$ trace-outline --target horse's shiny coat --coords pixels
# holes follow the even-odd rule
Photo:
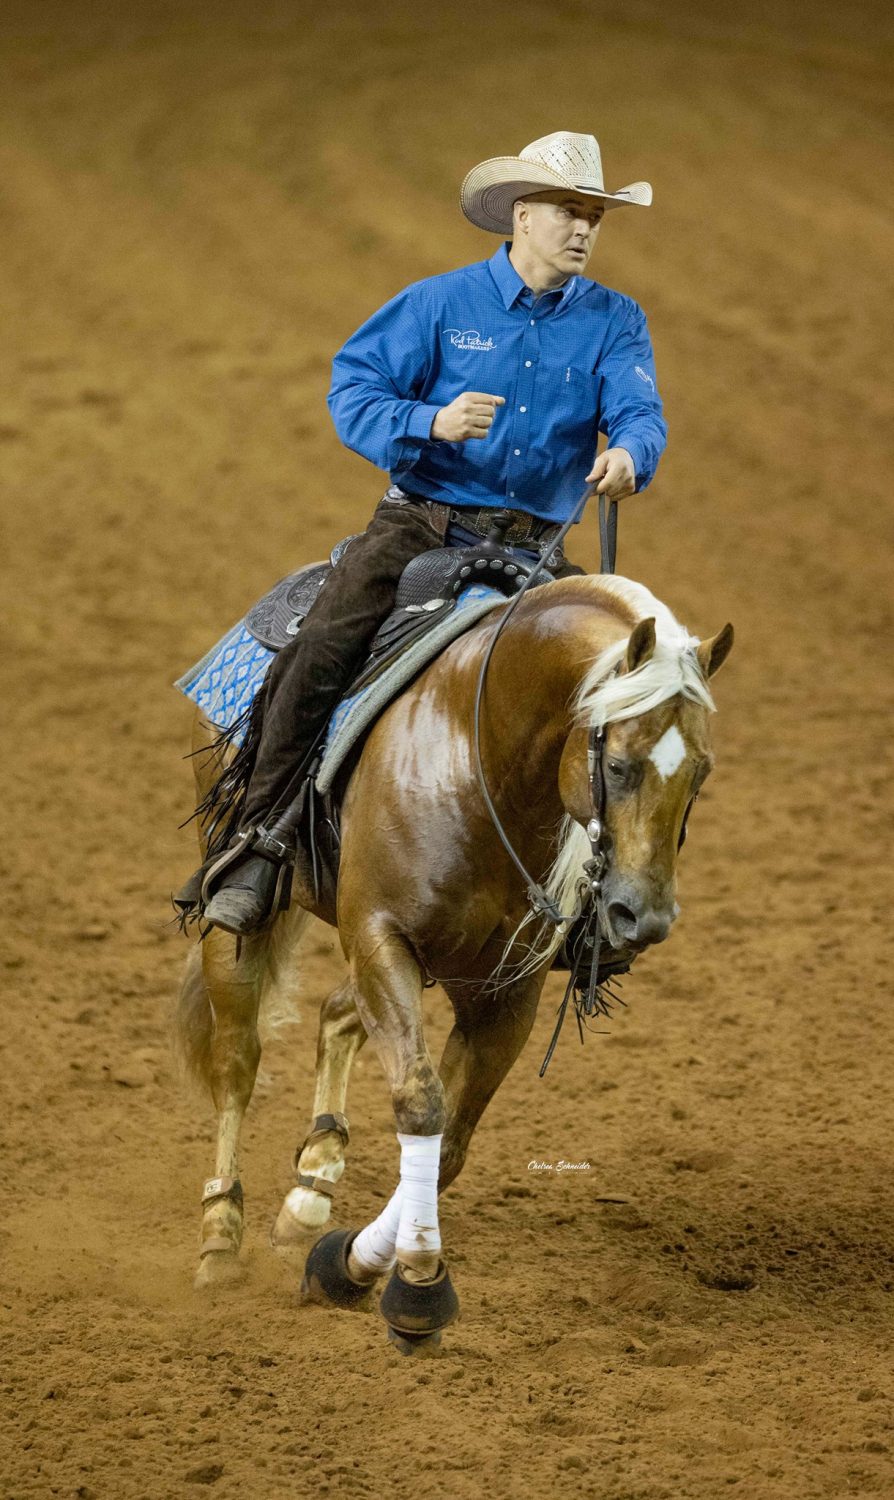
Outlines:
[[[442,1135],[440,1190],[460,1172],[476,1122],[527,1040],[557,940],[532,938],[523,883],[495,835],[477,784],[472,752],[472,708],[478,671],[498,615],[493,614],[446,650],[384,714],[371,732],[344,798],[337,909],[317,904],[307,888],[294,891],[292,908],[267,932],[242,942],[214,928],[193,955],[181,997],[180,1032],[188,1059],[211,1089],[220,1122],[215,1173],[236,1177],[239,1127],[253,1087],[260,1051],[257,1028],[259,1004],[277,976],[289,975],[308,911],[337,926],[350,972],[321,1010],[313,1114],[344,1111],[350,1064],[369,1036],[388,1079],[398,1132],[416,1136]],[[699,645],[646,590],[623,579],[588,576],[549,584],[524,599],[493,652],[482,716],[482,753],[487,782],[503,823],[522,861],[540,881],[549,876],[566,912],[588,851],[587,714],[607,719],[605,759],[610,860],[604,886],[609,941],[631,953],[666,937],[676,914],[676,862],[683,817],[711,766],[708,680],[731,649],[731,627]],[[241,1236],[241,1213],[229,1199],[206,1208],[202,1236],[228,1239],[231,1251],[213,1250],[201,1262],[201,1283],[233,1274]],[[297,1242],[329,1217],[329,1199],[300,1186],[287,1195],[273,1234],[279,1247]],[[455,1023],[437,1069],[425,1043],[421,999],[426,977],[439,979],[453,1006]],[[333,1132],[310,1141],[300,1157],[301,1171],[336,1181],[345,1167],[343,1141]],[[438,1256],[400,1252],[403,1270],[419,1279],[434,1274]],[[600,687],[603,662],[619,667],[621,676]],[[219,768],[213,763],[198,771],[206,785]]]

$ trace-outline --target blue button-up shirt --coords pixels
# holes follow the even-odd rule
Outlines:
[[[393,482],[408,491],[458,506],[519,508],[552,521],[565,521],[581,497],[601,431],[611,446],[626,448],[633,460],[638,491],[650,483],[667,439],[645,315],[633,299],[582,277],[573,276],[560,288],[534,297],[513,266],[504,243],[491,259],[410,285],[371,317],[336,354],[328,406],[343,443],[389,473]],[[456,443],[430,439],[436,413],[466,390],[504,396],[487,437]]]

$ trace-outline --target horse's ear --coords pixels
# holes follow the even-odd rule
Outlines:
[[[655,648],[656,640],[655,620],[651,616],[639,621],[630,636],[628,643],[626,657],[626,671],[631,672],[643,665],[651,658]]]
[[[734,639],[734,632],[731,624],[727,623],[714,637],[701,642],[698,647],[696,654],[702,671],[705,678],[709,678],[717,672],[726,659],[732,647]]]

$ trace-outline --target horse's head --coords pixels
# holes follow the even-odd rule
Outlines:
[[[581,686],[577,701],[579,718],[566,743],[560,767],[559,787],[564,807],[582,830],[574,842],[580,851],[583,830],[593,813],[587,753],[589,725],[605,726],[601,773],[604,779],[604,848],[608,857],[601,889],[608,937],[614,947],[634,953],[667,937],[677,914],[676,867],[690,809],[713,765],[708,722],[713,705],[707,681],[725,661],[733,642],[731,625],[703,643],[690,638],[665,641],[656,636],[655,621],[648,617],[637,624],[628,639],[603,654]]]

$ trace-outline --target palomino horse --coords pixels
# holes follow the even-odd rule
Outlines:
[[[300,885],[272,928],[242,941],[213,927],[191,955],[178,1009],[178,1030],[187,1061],[210,1089],[218,1117],[216,1177],[206,1185],[199,1286],[234,1276],[242,1232],[242,1195],[237,1164],[240,1129],[259,1063],[258,1011],[279,976],[294,968],[299,941],[310,912],[338,928],[349,974],[320,1010],[313,1131],[298,1154],[299,1184],[288,1193],[274,1228],[274,1246],[293,1249],[328,1220],[332,1190],[344,1170],[346,1092],[352,1060],[369,1036],[389,1084],[401,1151],[401,1183],[377,1220],[359,1233],[332,1230],[313,1246],[304,1289],[344,1306],[360,1299],[383,1272],[393,1270],[380,1307],[392,1328],[430,1333],[455,1317],[457,1305],[441,1251],[436,1198],[460,1173],[472,1134],[488,1102],[524,1047],[562,932],[531,920],[522,879],[497,837],[475,773],[472,708],[481,663],[501,608],[446,649],[384,713],[369,736],[343,799],[337,902],[327,905]],[[605,726],[602,759],[608,861],[602,885],[602,939],[626,958],[667,937],[676,915],[675,867],[688,811],[711,767],[709,681],[732,647],[732,627],[699,644],[645,587],[618,576],[582,576],[549,583],[524,597],[494,649],[481,720],[480,743],[486,782],[511,844],[563,913],[571,912],[589,850],[591,725]],[[423,1030],[422,995],[427,978],[438,980],[452,1004],[455,1021],[438,1068],[431,1059]],[[221,769],[213,751],[197,761],[200,793]],[[210,745],[214,730],[202,720],[195,743]]]

